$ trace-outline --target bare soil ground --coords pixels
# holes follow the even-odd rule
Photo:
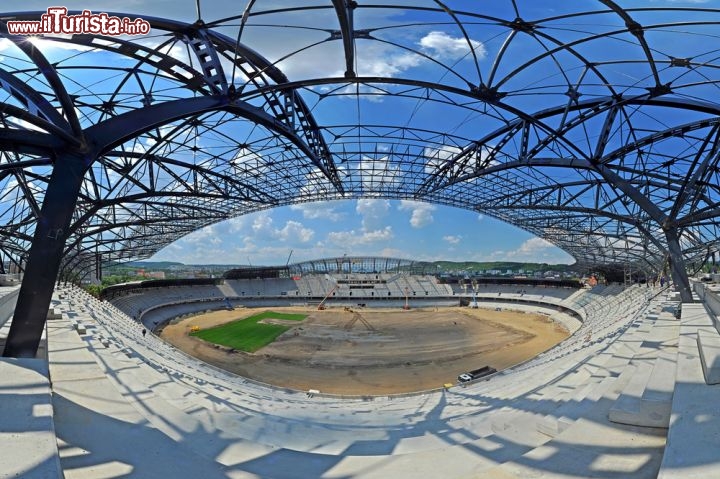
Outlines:
[[[187,353],[237,374],[270,384],[302,390],[314,389],[337,394],[376,395],[416,391],[440,387],[446,383],[455,383],[458,374],[487,365],[501,370],[527,360],[557,344],[569,335],[566,330],[543,315],[502,310],[455,308],[424,309],[407,311],[398,310],[362,309],[347,311],[338,308],[321,311],[295,307],[291,308],[279,307],[271,310],[281,312],[301,312],[310,315],[303,321],[276,321],[293,327],[273,343],[252,354],[235,351],[208,343],[188,335],[192,326],[207,328],[256,314],[259,310],[239,308],[233,311],[218,311],[173,322],[162,329],[160,336]]]

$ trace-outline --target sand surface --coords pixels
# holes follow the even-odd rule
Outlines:
[[[458,308],[421,309],[408,311],[393,309],[358,309],[351,311],[333,308],[323,311],[297,307],[278,307],[270,310],[280,312],[301,312],[309,315],[303,322],[266,320],[293,326],[273,343],[252,354],[234,351],[213,345],[188,335],[192,326],[205,328],[250,316],[267,309],[238,308],[233,311],[218,311],[172,322],[160,330],[161,337],[186,352],[207,362],[246,377],[278,386],[302,390],[315,389],[328,393],[370,395],[410,392],[440,387],[446,383],[455,383],[458,374],[487,365],[500,370],[522,362],[548,349],[569,336],[566,330],[543,315],[503,310]]]

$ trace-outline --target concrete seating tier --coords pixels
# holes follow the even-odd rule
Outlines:
[[[294,280],[287,278],[276,278],[274,279],[251,279],[225,280],[224,284],[218,287],[229,297],[262,297],[285,296],[300,296],[300,289]]]
[[[80,477],[89,471],[106,471],[89,477],[117,477],[124,474],[139,477],[290,477],[586,477],[596,467],[609,477],[654,477],[659,467],[666,430],[619,425],[608,421],[608,413],[624,390],[623,370],[645,350],[638,338],[647,322],[656,322],[660,299],[648,304],[649,292],[635,286],[614,294],[596,295],[584,304],[586,318],[579,331],[562,344],[521,365],[474,384],[419,395],[343,398],[268,387],[214,368],[180,352],[153,335],[142,336],[140,324],[108,303],[100,302],[78,290],[67,288],[54,305],[69,320],[84,324],[87,332],[80,336],[69,321],[53,321],[63,338],[51,352],[51,368],[59,385],[56,420],[66,478]],[[98,419],[81,430],[78,420],[89,413]],[[141,456],[117,445],[122,441],[144,451]],[[165,462],[171,462],[164,474],[153,475]],[[155,465],[142,458],[150,454]]]
[[[20,288],[19,284],[14,286],[0,286],[0,328],[12,317]]]
[[[350,274],[322,275],[307,275],[295,280],[297,295],[316,298],[323,298],[334,288],[331,298],[341,299],[353,297],[394,298],[404,298],[406,294],[410,297],[445,297],[454,295],[452,289],[449,285],[439,285],[433,276],[425,275],[410,275],[402,273],[375,273],[369,274],[354,273]],[[362,289],[350,287],[354,284],[362,284],[368,287]],[[292,296],[296,293],[288,291],[287,295]]]
[[[720,383],[720,336],[715,332],[710,331],[698,330],[697,335],[697,343],[699,351],[702,369],[706,383],[710,385]]]
[[[576,293],[583,290],[579,290],[572,288],[517,285],[499,285],[480,283],[475,286],[475,290],[471,284],[466,284],[464,288],[460,284],[444,285],[450,287],[454,294],[463,296],[472,297],[474,293],[479,297],[488,298],[493,298],[498,297],[502,298],[529,299],[539,300],[551,304],[557,304],[561,302]]]
[[[679,324],[672,314],[665,312],[655,312],[646,316],[631,335],[638,344],[633,356],[623,374],[630,378],[609,414],[610,420],[614,422],[638,426],[667,428],[669,423],[676,371],[677,353],[677,344],[679,332]]]
[[[675,479],[720,477],[720,463],[717,458],[720,447],[720,415],[718,409],[719,385],[706,385],[697,340],[698,334],[716,333],[712,319],[702,303],[683,303],[682,308],[678,346],[677,370],[672,405],[672,412],[667,437],[667,444],[658,478],[663,479]]]

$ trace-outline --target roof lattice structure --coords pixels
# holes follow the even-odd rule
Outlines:
[[[142,36],[104,37],[89,34],[37,39],[10,35],[2,23],[0,170],[0,250],[5,258],[24,265],[52,174],[83,175],[69,228],[55,232],[66,239],[63,263],[65,270],[88,268],[88,262],[145,258],[182,236],[214,222],[266,208],[302,202],[368,197],[417,200],[473,210],[512,223],[552,242],[584,264],[597,267],[629,264],[657,272],[677,248],[688,263],[699,263],[718,250],[720,124],[719,11],[701,7],[623,7],[612,1],[557,2],[554,12],[540,10],[531,1],[466,2],[454,1],[373,2],[317,1],[252,2],[233,17],[189,23],[150,17],[151,33]],[[1,20],[38,20],[40,12],[4,14]]]

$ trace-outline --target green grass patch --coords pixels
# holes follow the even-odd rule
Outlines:
[[[299,321],[304,320],[307,315],[294,313],[279,313],[271,311],[266,311],[246,318],[230,322],[223,325],[191,333],[191,335],[212,343],[221,345],[248,352],[254,352],[271,343],[279,336],[288,330],[290,326],[258,323],[264,319],[275,319]]]

